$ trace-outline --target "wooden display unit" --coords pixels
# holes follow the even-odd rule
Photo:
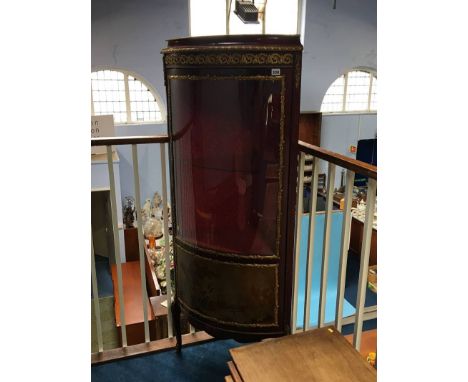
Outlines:
[[[230,35],[169,40],[167,48],[163,50],[168,109],[168,124],[172,170],[171,186],[173,219],[176,286],[174,306],[176,332],[179,309],[183,310],[192,325],[215,336],[243,340],[285,335],[290,329],[297,167],[297,153],[302,45],[298,36],[262,35]]]
[[[321,134],[322,112],[304,112],[300,114],[299,123],[299,140],[316,146],[320,146]]]
[[[353,217],[352,220],[351,227],[350,242],[349,247],[350,251],[359,256],[361,253],[363,236],[364,224],[362,221]],[[377,230],[373,227],[372,231],[370,251],[369,260],[369,266],[377,265]]]

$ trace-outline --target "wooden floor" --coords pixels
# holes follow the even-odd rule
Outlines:
[[[361,347],[360,352],[366,359],[367,357],[368,353],[373,352],[377,353],[377,329],[372,330],[364,331],[362,332],[361,343]],[[346,335],[345,337],[352,345],[353,341],[353,336],[352,334],[350,335]]]

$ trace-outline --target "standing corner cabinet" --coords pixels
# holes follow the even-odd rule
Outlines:
[[[182,309],[193,326],[214,336],[247,341],[284,335],[290,331],[293,280],[294,234],[297,176],[297,151],[302,47],[298,36],[274,35],[232,35],[173,39],[163,53],[168,110],[168,129],[170,138],[173,239],[175,259],[175,296],[173,306],[174,325],[180,350],[179,314]]]

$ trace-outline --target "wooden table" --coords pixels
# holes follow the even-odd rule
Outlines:
[[[150,297],[150,303],[151,303],[155,318],[156,340],[162,339],[168,337],[168,320],[167,322],[168,311],[167,307],[160,304],[167,300],[167,295],[161,295],[157,296]],[[181,318],[181,333],[185,334],[190,332],[189,324],[185,316],[182,313]]]
[[[364,223],[358,219],[353,216],[351,224],[351,230],[349,248],[350,250],[360,256],[362,245],[362,240],[364,227]],[[369,265],[377,265],[377,231],[374,227],[372,230]]]
[[[301,381],[330,382],[346,381],[353,382],[375,382],[377,378],[376,370],[366,362],[363,358],[341,334],[332,327],[323,328],[269,340],[263,342],[232,349],[230,351],[234,363],[228,365],[232,371],[229,380],[247,382]]]
[[[139,261],[134,261],[121,264],[122,269],[123,295],[125,320],[127,335],[127,344],[132,345],[145,342],[144,333],[144,324],[143,307]],[[121,345],[121,334],[120,303],[117,285],[117,274],[116,265],[112,265],[111,270],[114,289],[115,303],[115,311],[116,325],[119,330],[119,340]],[[150,322],[149,326],[150,332],[150,339],[155,340],[154,314],[149,299],[147,299],[147,317]]]

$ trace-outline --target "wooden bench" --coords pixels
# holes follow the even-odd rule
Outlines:
[[[125,320],[127,336],[127,344],[132,345],[145,342],[144,331],[144,324],[143,307],[141,283],[140,272],[140,265],[139,261],[132,261],[120,264],[122,268],[122,273],[124,308]],[[117,278],[117,271],[115,263],[111,268],[114,292],[115,304],[115,313],[116,325],[118,329],[120,346],[122,346],[120,311],[120,305]],[[148,297],[147,302],[147,317],[149,322],[150,336],[150,340],[156,340],[156,332],[154,322],[155,316]]]

